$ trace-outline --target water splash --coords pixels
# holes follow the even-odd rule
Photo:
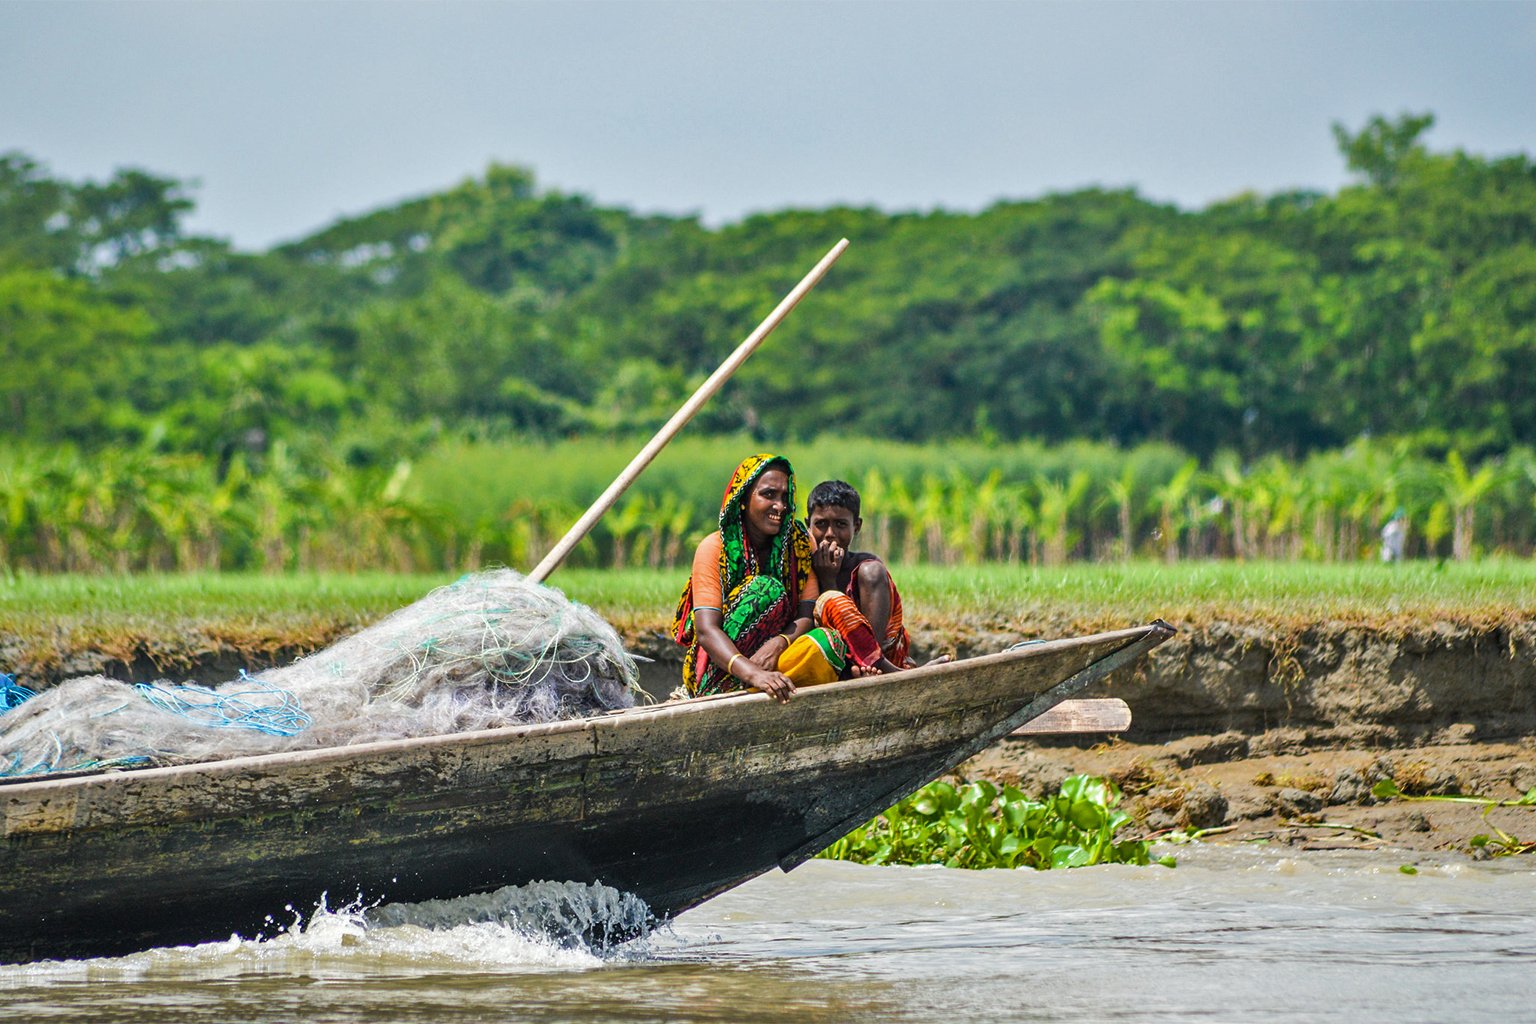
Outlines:
[[[619,946],[646,939],[656,927],[649,907],[638,897],[598,883],[554,882],[543,881],[521,886],[508,886],[490,893],[448,900],[430,900],[412,904],[385,904],[366,913],[370,926],[398,927],[411,926],[439,931],[469,924],[493,924],[526,934],[544,937],[565,949],[587,949],[600,957],[612,954]]]
[[[120,957],[0,965],[0,991],[39,984],[129,982],[155,978],[208,980],[334,972],[349,974],[359,969],[405,973],[469,970],[522,972],[586,971],[616,960],[645,960],[655,920],[642,900],[609,887],[579,883],[540,882],[458,899],[381,905],[358,898],[333,909],[325,897],[307,914],[289,905],[261,934],[190,946],[164,947]]]

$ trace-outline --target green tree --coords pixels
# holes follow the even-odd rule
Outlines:
[[[67,440],[97,444],[105,438],[104,422],[124,397],[123,378],[154,330],[151,322],[138,309],[123,309],[103,299],[86,283],[65,280],[48,271],[16,269],[0,273],[0,408],[0,433],[37,440]]]

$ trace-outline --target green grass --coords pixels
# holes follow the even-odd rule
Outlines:
[[[915,616],[950,617],[979,614],[992,618],[1040,618],[1102,624],[1111,619],[1135,624],[1160,616],[1174,623],[1218,620],[1286,623],[1327,620],[1386,624],[1451,619],[1470,622],[1536,617],[1536,561],[1489,561],[1463,564],[1422,562],[1388,565],[1373,563],[1292,563],[1187,562],[1170,565],[1146,562],[1106,565],[1075,564],[1051,569],[989,565],[965,570],[918,565],[896,571]]]
[[[321,574],[271,575],[201,573],[180,575],[91,576],[84,575],[18,576],[0,578],[0,624],[37,619],[56,621],[94,619],[131,624],[191,621],[263,621],[323,618],[370,619],[412,601],[454,577],[414,576],[387,574]]]
[[[1027,634],[1031,623],[1099,628],[1140,623],[1160,616],[1179,626],[1211,621],[1255,621],[1292,625],[1323,621],[1401,626],[1448,620],[1475,626],[1536,617],[1536,561],[1484,561],[1466,564],[1408,563],[1403,565],[1197,562],[1171,565],[1143,562],[1108,565],[1075,564],[1051,569],[1000,565],[954,568],[921,565],[895,568],[910,621],[921,624],[984,622],[1015,625]],[[190,575],[0,577],[0,635],[34,635],[41,631],[144,632],[210,623],[264,632],[319,623],[348,624],[370,621],[453,579],[454,575],[331,574],[307,575],[194,574]],[[558,570],[550,581],[574,599],[590,605],[618,625],[647,628],[667,625],[684,578],[680,570]]]
[[[1031,623],[1102,628],[1139,624],[1161,617],[1177,625],[1219,621],[1252,621],[1291,626],[1317,621],[1403,626],[1449,620],[1474,625],[1536,617],[1536,561],[1483,561],[1474,563],[1341,564],[1198,562],[1177,563],[1073,564],[1055,568],[997,565],[971,567],[899,566],[894,569],[910,621],[919,623],[984,622],[1015,625],[1027,633]],[[619,623],[669,618],[684,578],[680,572],[574,570],[557,573],[550,582]]]

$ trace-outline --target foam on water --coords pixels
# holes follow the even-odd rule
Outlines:
[[[645,957],[653,919],[643,900],[597,884],[540,882],[457,899],[368,906],[359,901],[333,910],[324,898],[306,918],[289,907],[292,923],[273,923],[272,933],[189,946],[159,948],[121,957],[0,966],[0,990],[51,982],[135,981],[160,977],[234,978],[249,974],[289,974],[362,969],[407,973],[444,970],[537,971],[583,970]]]
[[[448,900],[434,900],[411,904],[385,904],[367,913],[370,924],[438,930],[462,927],[468,924],[493,924],[543,936],[566,948],[585,948],[601,956],[650,933],[653,919],[649,909],[639,897],[599,884],[543,882],[503,888],[490,893]]]

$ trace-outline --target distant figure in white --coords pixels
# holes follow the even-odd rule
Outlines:
[[[1404,509],[1398,508],[1394,515],[1383,527],[1381,533],[1382,542],[1381,557],[1384,562],[1398,562],[1403,560],[1407,528],[1407,521]]]

